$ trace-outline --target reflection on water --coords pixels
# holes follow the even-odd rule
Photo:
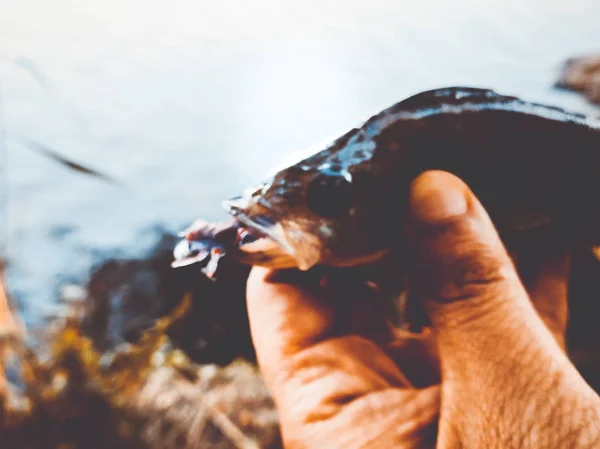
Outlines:
[[[372,1],[312,0],[291,3],[274,0],[179,1],[168,3],[155,0],[111,0],[92,2],[72,0],[0,0],[0,72],[1,106],[10,168],[8,179],[10,190],[8,238],[9,284],[31,324],[52,310],[56,284],[64,279],[82,279],[90,265],[109,253],[137,254],[153,243],[155,223],[175,231],[198,215],[220,218],[219,201],[248,183],[257,181],[288,152],[330,137],[396,101],[421,90],[456,84],[482,86],[587,112],[593,109],[575,96],[550,91],[559,66],[564,58],[600,49],[600,4],[595,0],[557,1],[487,0]],[[32,151],[22,143],[25,137],[117,178],[123,185],[115,186],[69,171]]]

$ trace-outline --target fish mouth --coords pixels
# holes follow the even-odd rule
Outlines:
[[[235,220],[239,226],[235,257],[241,262],[273,268],[289,268],[300,267],[295,258],[295,251],[286,238],[283,228],[280,223],[267,214],[254,215],[250,216],[240,204],[241,198],[235,198],[223,202],[223,207]]]
[[[179,268],[199,263],[205,265],[209,260],[212,250],[210,243],[205,241],[191,242],[186,239],[179,242],[175,247],[173,252],[174,260],[171,265],[174,268]]]

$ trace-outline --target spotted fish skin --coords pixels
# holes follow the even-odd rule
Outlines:
[[[488,211],[501,235],[507,238],[524,233],[551,229],[554,236],[570,244],[600,245],[600,123],[596,120],[551,106],[528,102],[487,89],[464,87],[449,87],[417,94],[386,109],[310,156],[278,172],[269,180],[226,203],[226,208],[242,225],[273,237],[294,259],[299,267],[307,269],[317,264],[344,266],[368,262],[391,250],[398,244],[400,227],[406,212],[406,198],[410,182],[422,172],[434,169],[448,171],[460,177],[474,192]]]

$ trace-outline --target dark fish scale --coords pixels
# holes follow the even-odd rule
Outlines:
[[[580,114],[569,113],[560,108],[525,101],[486,89],[463,87],[449,87],[420,93],[397,103],[377,114],[332,142],[321,151],[276,174],[269,188],[264,189],[257,198],[250,198],[244,210],[238,210],[250,227],[255,217],[266,216],[279,226],[280,240],[289,242],[287,250],[302,268],[316,263],[336,265],[361,263],[393,248],[398,242],[398,227],[404,218],[406,196],[410,182],[421,173],[428,170],[444,170],[454,174],[463,180],[483,203],[503,238],[508,238],[526,231],[552,228],[553,236],[571,245],[600,245],[600,123]],[[347,200],[348,189],[336,196],[337,182],[323,183],[322,176],[327,172],[331,176],[340,176],[352,183],[352,201]]]
[[[459,104],[467,102],[474,102],[481,101],[488,102],[492,101],[497,102],[508,102],[518,100],[516,97],[501,95],[493,91],[487,89],[463,87],[451,87],[453,88],[437,89],[419,93],[397,103],[387,110],[390,112],[396,112],[400,110],[406,111],[415,110],[431,107],[438,107],[442,102],[446,104]]]

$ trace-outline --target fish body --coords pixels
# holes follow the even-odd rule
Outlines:
[[[581,115],[499,94],[491,90],[465,87],[451,87],[419,93],[386,109],[327,145],[320,151],[276,173],[272,178],[237,197],[224,202],[224,206],[240,225],[261,238],[252,243],[235,248],[236,256],[241,262],[274,267],[298,267],[305,270],[317,265],[348,266],[370,263],[393,251],[401,243],[400,230],[405,215],[409,185],[416,176],[427,170],[443,170],[455,174],[470,187],[489,213],[501,235],[506,238],[526,232],[550,228],[554,236],[570,244],[600,245],[600,122]]]

